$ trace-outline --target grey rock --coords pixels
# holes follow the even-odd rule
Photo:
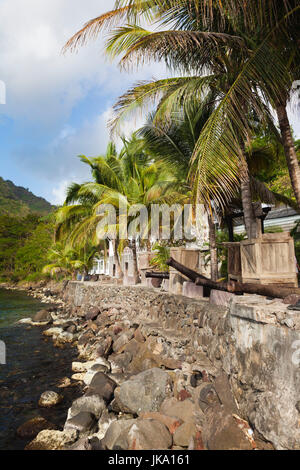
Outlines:
[[[88,433],[94,429],[95,429],[96,425],[96,420],[94,415],[88,412],[81,412],[75,416],[67,421],[64,428],[64,431],[74,431],[72,430],[78,431],[80,435],[82,435]]]
[[[98,419],[99,419],[106,407],[104,400],[98,395],[91,395],[89,396],[84,396],[79,398],[73,402],[71,407],[69,411],[69,417],[71,418],[75,416],[81,412],[87,412],[91,413]]]
[[[111,424],[108,429],[102,442],[104,448],[108,450],[117,450],[116,445],[117,442],[124,431],[127,432],[130,428],[136,421],[137,420],[127,420],[123,419],[123,420],[116,421]]]
[[[117,386],[116,382],[115,382],[102,372],[97,372],[94,376],[89,387],[87,394],[88,396],[93,395],[98,395],[104,399],[108,404],[112,400],[114,395],[114,391]]]
[[[149,411],[159,411],[161,405],[166,398],[172,394],[172,382],[168,373],[158,368],[154,368],[146,371],[138,375],[133,377],[128,381],[121,384],[117,398],[122,407],[134,414],[138,414]]]

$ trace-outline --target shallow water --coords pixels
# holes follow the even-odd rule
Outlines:
[[[31,317],[44,306],[41,302],[19,291],[7,291],[0,288],[0,340],[6,344],[6,365],[0,365],[0,450],[23,450],[27,442],[16,437],[16,431],[19,426],[31,418],[42,416],[62,430],[66,416],[67,410],[73,400],[81,394],[78,386],[61,390],[57,388],[60,379],[71,376],[71,364],[76,356],[76,350],[69,347],[62,349],[55,348],[51,340],[46,340],[42,335],[43,328],[15,324],[19,319]],[[38,401],[41,394],[48,390],[56,391],[64,395],[64,401],[54,409],[46,410],[38,408]]]

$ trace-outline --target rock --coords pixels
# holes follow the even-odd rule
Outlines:
[[[118,399],[119,403],[132,413],[137,414],[150,411],[159,411],[161,405],[166,397],[170,396],[172,392],[172,382],[170,376],[163,370],[157,368],[146,371],[121,384],[118,395]]]
[[[75,340],[75,336],[73,334],[66,331],[61,332],[56,338],[57,341],[61,343],[71,343]]]
[[[181,390],[178,394],[178,400],[180,401],[184,401],[188,399],[188,398],[192,398],[192,396],[188,391],[184,389],[185,390]]]
[[[131,332],[128,332],[121,334],[113,344],[113,351],[117,353],[118,352],[126,345],[127,345],[129,341],[133,338],[133,333]]]
[[[234,414],[238,414],[238,410],[236,402],[232,393],[228,378],[228,376],[224,373],[215,378],[214,385],[217,394],[224,408],[227,410],[228,414],[230,413]]]
[[[195,439],[197,432],[197,428],[195,424],[191,422],[186,422],[176,429],[176,430],[173,437],[174,443],[175,445],[187,448],[190,444],[192,439]]]
[[[111,365],[112,372],[117,374],[121,374],[126,371],[132,359],[132,358],[131,354],[127,352],[123,352],[122,354],[115,355],[111,355],[109,358]]]
[[[121,447],[121,443],[127,441],[127,447],[123,450],[134,450],[138,451],[145,450],[166,450],[172,447],[172,437],[166,426],[160,422],[152,419],[142,420],[139,419],[130,427],[128,431],[123,431],[116,443],[117,447],[119,442]]]
[[[112,351],[112,347],[113,341],[112,337],[109,336],[100,344],[97,350],[97,355],[100,357],[107,358],[110,354]]]
[[[198,403],[202,411],[205,412],[211,407],[213,407],[218,404],[220,404],[220,400],[213,384],[207,384],[203,383],[202,385],[197,388],[195,394],[198,398]]]
[[[86,320],[92,320],[92,321],[96,319],[101,312],[100,312],[99,308],[95,307],[95,308],[90,309],[88,313],[85,316]]]
[[[87,372],[84,377],[84,382],[86,385],[90,385],[94,377],[98,372],[109,373],[111,368],[103,364],[94,364]]]
[[[67,446],[72,444],[76,441],[77,437],[77,431],[65,432],[49,430],[46,430],[39,433],[37,437],[29,444],[25,448],[25,450],[30,450],[30,451],[34,450],[38,451],[43,450],[49,450],[58,451],[62,450]]]
[[[171,358],[161,358],[161,365],[165,367],[167,369],[174,370],[183,368],[182,367],[182,363],[179,361],[175,359]]]
[[[57,388],[64,389],[62,388],[67,388],[71,386],[71,380],[67,377],[61,379],[60,380],[57,385]]]
[[[142,343],[144,343],[146,340],[140,329],[137,329],[134,334],[134,338],[137,342]]]
[[[89,451],[93,450],[92,447],[92,446],[88,438],[87,437],[83,437],[76,442],[70,446],[65,448],[65,450],[76,451]]]
[[[64,397],[55,392],[51,391],[47,391],[43,393],[40,398],[38,404],[40,407],[49,408],[53,407],[57,405],[62,402],[63,398]]]
[[[33,322],[31,318],[25,318],[20,320],[16,323],[18,324],[23,325],[32,325],[33,327]]]
[[[105,436],[108,429],[111,424],[117,420],[117,418],[115,414],[111,413],[106,409],[105,409],[102,414],[100,419],[98,422],[98,430],[96,434],[97,438],[101,441]]]
[[[158,421],[165,425],[168,429],[171,434],[174,434],[177,429],[178,428],[182,425],[183,421],[180,419],[176,417],[172,417],[170,416],[164,415],[158,412],[145,412],[147,413],[142,413],[140,416],[141,419],[150,419]]]
[[[96,421],[95,416],[91,413],[84,411],[81,412],[75,416],[67,420],[64,427],[64,431],[74,431],[72,430],[78,431],[79,435],[87,434],[91,432],[95,429],[96,425]]]
[[[48,310],[42,309],[44,310],[40,310],[33,318],[33,321],[37,323],[42,322],[50,322],[52,319],[51,315]]]
[[[98,420],[105,409],[105,403],[103,399],[98,395],[92,395],[88,396],[84,396],[79,398],[73,402],[68,414],[68,418],[72,418],[81,412],[85,412],[92,413]]]
[[[63,333],[63,329],[62,328],[54,327],[49,329],[48,329],[43,332],[43,335],[47,337],[57,337]]]
[[[226,414],[221,407],[210,409],[206,415],[206,419],[203,431],[203,437],[208,450],[253,450],[253,445],[250,436],[247,436],[239,422],[230,414]]]
[[[174,398],[168,398],[161,404],[160,412],[168,416],[172,416],[176,417],[184,422],[195,422],[195,418],[196,406],[192,401],[188,399],[182,402],[181,402]]]
[[[97,372],[94,376],[89,387],[87,395],[98,395],[101,397],[108,403],[113,399],[114,391],[117,386],[116,382],[115,382],[102,372]]]
[[[37,417],[28,421],[22,425],[17,429],[17,434],[20,438],[28,440],[30,439],[34,439],[41,431],[46,430],[55,430],[56,426],[41,417]]]
[[[127,432],[136,421],[137,420],[128,420],[122,419],[124,420],[115,421],[110,425],[108,429],[102,442],[104,448],[108,450],[117,450],[119,449],[115,449],[115,445],[121,434],[125,431]]]

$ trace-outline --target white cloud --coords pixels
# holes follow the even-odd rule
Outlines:
[[[71,181],[68,180],[64,180],[60,182],[58,186],[54,187],[52,190],[52,196],[51,200],[52,204],[57,205],[61,205],[64,203],[66,196],[66,192],[67,188],[71,182]]]

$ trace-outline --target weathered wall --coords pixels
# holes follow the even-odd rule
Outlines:
[[[253,296],[235,297],[229,309],[210,305],[207,300],[197,301],[142,287],[125,287],[86,283],[69,283],[65,293],[65,298],[73,307],[75,311],[83,311],[91,307],[105,308],[118,307],[120,317],[141,323],[144,329],[154,331],[159,340],[174,358],[192,364],[195,370],[206,370],[209,375],[216,376],[220,370],[224,369],[230,378],[231,385],[242,413],[260,433],[278,449],[300,449],[300,392],[300,320],[297,313],[288,312],[282,302],[268,301],[260,297]]]

